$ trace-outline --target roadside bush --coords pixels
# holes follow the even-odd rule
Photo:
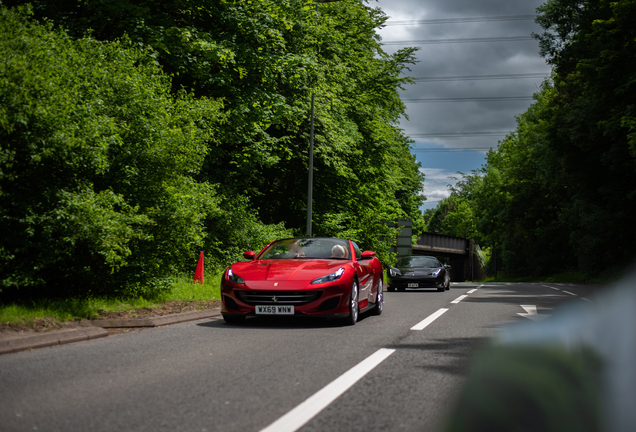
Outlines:
[[[252,250],[257,252],[270,242],[277,239],[294,237],[294,231],[286,229],[283,223],[275,224],[265,224],[261,222],[257,211],[253,210],[247,197],[238,196],[231,199],[224,198],[219,205],[220,211],[209,216],[206,222],[206,228],[209,233],[215,233],[206,239],[205,248],[206,252],[211,259],[213,267],[220,271],[232,263],[244,259],[242,255],[245,251]]]
[[[137,295],[159,290],[168,276],[185,269],[204,243],[204,219],[218,208],[214,187],[195,180],[207,151],[206,140],[211,139],[212,127],[219,119],[219,103],[203,98],[196,99],[184,92],[171,96],[171,80],[160,70],[149,51],[132,47],[129,42],[100,42],[88,37],[72,40],[61,31],[30,22],[28,8],[10,9],[0,7],[0,287],[25,295],[63,296],[72,295]]]

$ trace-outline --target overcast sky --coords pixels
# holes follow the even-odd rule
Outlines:
[[[430,44],[408,43],[390,46],[389,41],[427,41],[431,40],[530,36],[532,32],[540,32],[540,28],[532,19],[522,20],[442,23],[410,25],[388,25],[379,32],[385,44],[384,50],[390,53],[404,46],[421,46],[416,55],[419,62],[411,68],[410,76],[417,78],[549,73],[550,69],[539,55],[538,43],[534,40]],[[531,100],[506,100],[502,101],[487,101],[406,103],[409,120],[402,121],[401,126],[414,141],[414,152],[426,176],[425,187],[426,202],[423,208],[434,208],[439,200],[449,196],[447,185],[453,181],[448,179],[458,171],[467,172],[481,167],[485,162],[485,151],[437,152],[422,152],[423,149],[487,148],[495,146],[503,136],[422,137],[417,134],[436,134],[510,131],[516,128],[515,116],[523,113],[532,102]],[[402,21],[534,15],[544,0],[395,0],[371,0],[368,5],[381,7],[390,18],[389,22]],[[426,99],[531,96],[538,89],[544,77],[529,78],[419,82],[408,86],[402,99]]]

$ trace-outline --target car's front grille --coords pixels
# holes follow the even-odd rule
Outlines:
[[[322,291],[296,291],[292,292],[254,291],[236,291],[237,297],[242,301],[250,305],[267,305],[271,304],[284,305],[303,305],[315,301],[322,295]]]

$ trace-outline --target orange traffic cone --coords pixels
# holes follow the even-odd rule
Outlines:
[[[205,252],[201,251],[198,263],[196,269],[194,277],[194,283],[195,283],[199,282],[202,286],[204,283],[204,253]]]

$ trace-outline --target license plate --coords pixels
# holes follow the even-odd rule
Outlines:
[[[256,314],[265,315],[294,315],[294,306],[265,305],[256,305]]]
[[[419,284],[417,283],[408,283],[408,287],[411,288],[415,288],[419,287]]]

